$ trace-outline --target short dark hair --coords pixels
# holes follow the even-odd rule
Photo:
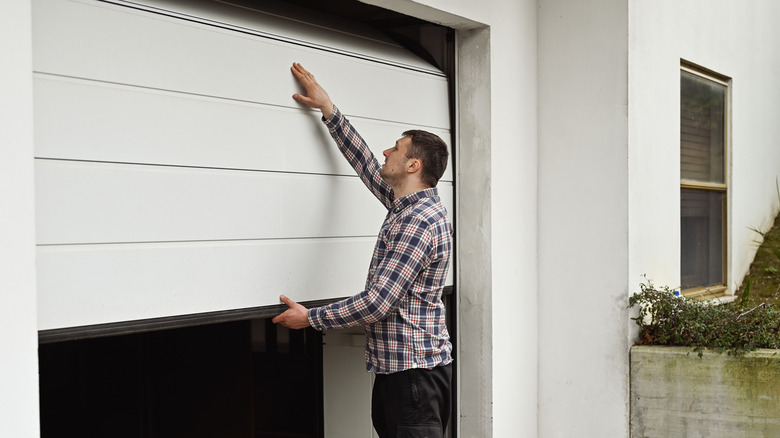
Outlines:
[[[406,158],[413,158],[421,160],[422,164],[422,168],[421,172],[422,182],[430,187],[435,187],[446,169],[449,155],[446,143],[438,136],[429,132],[421,130],[408,130],[402,134],[404,137],[409,136],[411,141],[406,154]]]

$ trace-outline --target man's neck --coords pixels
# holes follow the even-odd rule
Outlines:
[[[414,183],[412,184],[405,184],[398,187],[393,187],[393,191],[395,199],[399,199],[409,194],[413,193],[430,188],[421,183]]]

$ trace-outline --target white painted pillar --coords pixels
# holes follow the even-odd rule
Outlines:
[[[0,436],[18,438],[39,436],[37,337],[36,314],[34,195],[32,107],[32,56],[30,0],[5,0],[0,3],[0,54],[2,65],[0,69],[0,353]]]
[[[546,438],[591,437],[628,437],[628,340],[629,314],[627,309],[628,251],[628,2],[624,0],[596,0],[588,2],[550,0],[539,3],[539,372],[539,435]]]
[[[491,65],[490,69],[491,139],[492,323],[493,437],[537,437],[538,375],[538,290],[537,159],[538,149],[537,126],[537,2],[532,0],[509,2],[494,0],[490,32]]]

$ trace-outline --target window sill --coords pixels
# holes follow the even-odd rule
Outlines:
[[[728,288],[725,286],[714,286],[714,287],[690,289],[682,291],[682,295],[690,299],[701,301],[705,301],[720,304],[724,304],[732,302],[736,300],[738,296],[728,293]]]

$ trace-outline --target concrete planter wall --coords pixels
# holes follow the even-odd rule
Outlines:
[[[706,351],[701,359],[691,348],[654,346],[633,346],[630,356],[631,438],[652,437],[666,438],[675,437],[780,437],[780,350],[759,350],[738,358],[726,354]]]

